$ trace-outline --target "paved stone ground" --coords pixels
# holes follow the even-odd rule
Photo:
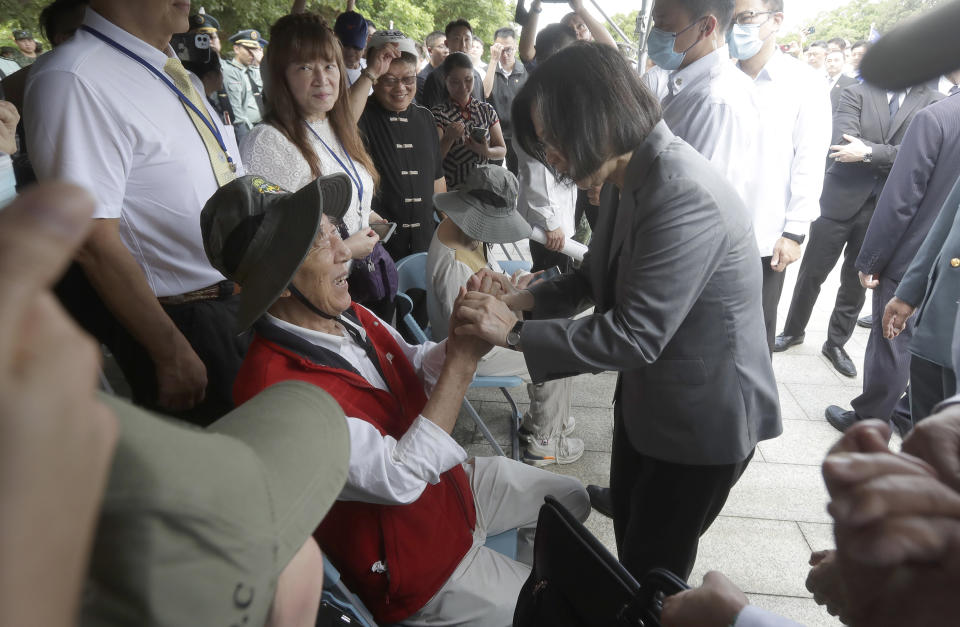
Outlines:
[[[836,270],[825,284],[806,333],[806,343],[774,356],[774,367],[779,387],[784,431],[779,438],[761,443],[750,466],[731,494],[719,518],[701,540],[698,559],[690,581],[698,584],[709,569],[722,571],[747,593],[752,603],[810,626],[833,626],[842,624],[814,603],[805,586],[810,551],[833,547],[832,524],[825,508],[828,497],[818,468],[825,454],[840,435],[824,420],[824,408],[831,403],[847,407],[860,390],[863,379],[842,377],[820,353],[839,280]],[[608,485],[613,417],[612,402],[616,375],[609,373],[575,377],[573,414],[577,420],[576,436],[584,439],[587,452],[577,463],[549,469],[577,477],[585,483]],[[468,395],[503,446],[508,443],[508,406],[497,390],[475,390]],[[454,435],[467,443],[471,454],[491,454],[491,449],[463,416]],[[594,512],[587,521],[587,527],[616,555],[611,521]],[[858,328],[846,349],[861,370],[868,332]],[[799,262],[789,269],[778,317],[782,328],[792,293]],[[523,410],[528,400],[524,389],[515,389],[514,396]],[[869,313],[870,292],[863,313]]]

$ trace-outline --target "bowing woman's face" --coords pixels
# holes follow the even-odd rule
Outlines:
[[[458,67],[450,71],[446,77],[446,86],[451,100],[465,106],[468,103],[473,91],[474,83],[474,69]]]
[[[615,160],[611,159],[602,164],[597,171],[587,176],[578,179],[573,177],[571,164],[563,150],[552,143],[549,138],[552,134],[545,127],[535,102],[531,107],[531,119],[536,135],[544,147],[546,161],[554,169],[568,179],[573,180],[579,189],[589,190],[602,185],[613,171],[615,166]]]
[[[336,60],[319,58],[309,62],[293,62],[287,65],[285,76],[288,87],[301,115],[308,121],[316,121],[324,119],[326,115],[334,106],[339,95],[340,73]]]

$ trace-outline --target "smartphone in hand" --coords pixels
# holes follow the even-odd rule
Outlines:
[[[397,223],[393,222],[383,222],[377,223],[370,224],[370,228],[374,230],[377,234],[381,243],[388,241],[395,231],[397,227]]]

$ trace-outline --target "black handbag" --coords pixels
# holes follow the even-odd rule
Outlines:
[[[654,569],[638,583],[598,540],[553,497],[547,496],[539,514],[534,549],[534,561],[531,574],[520,591],[513,621],[514,627],[533,627],[537,626],[568,627],[622,626],[643,627],[659,626],[663,598],[689,588],[686,582],[667,570]]]

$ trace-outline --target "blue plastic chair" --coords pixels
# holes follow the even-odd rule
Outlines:
[[[427,331],[422,329],[412,314],[413,304],[406,291],[413,288],[427,290],[426,269],[426,261],[427,253],[418,253],[407,256],[396,263],[398,275],[398,324],[403,323],[420,344],[430,339]],[[520,460],[519,429],[522,419],[517,405],[507,389],[523,386],[523,379],[513,376],[475,376],[470,388],[498,388],[505,397],[511,408],[510,428],[511,432],[512,459]],[[505,455],[504,451],[470,402],[464,397],[463,406],[485,438],[498,455]]]
[[[507,276],[512,276],[517,270],[530,271],[532,267],[532,262],[521,259],[522,260],[506,260],[498,261],[498,264]]]

